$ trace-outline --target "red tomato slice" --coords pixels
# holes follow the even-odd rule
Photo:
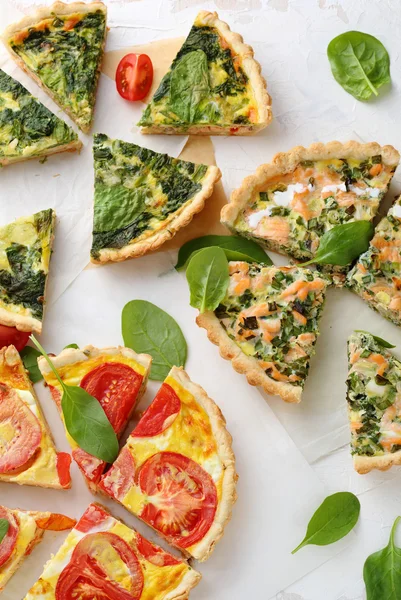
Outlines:
[[[176,565],[181,564],[182,561],[178,560],[172,555],[166,552],[161,548],[154,545],[146,539],[142,537],[138,532],[137,534],[137,548],[144,558],[153,564],[160,567]]]
[[[0,544],[0,567],[2,567],[10,557],[15,547],[19,530],[19,525],[16,518],[14,517],[13,513],[6,508],[0,505],[0,518],[6,519],[9,523],[9,527],[7,533],[4,537]]]
[[[144,413],[141,419],[131,435],[135,437],[149,437],[159,435],[168,427],[172,424],[180,410],[181,406],[181,402],[178,396],[170,385],[163,383],[152,403]]]
[[[19,331],[17,328],[0,325],[0,348],[11,345],[14,345],[17,351],[21,351],[26,345],[28,343],[31,332],[27,332]]]
[[[147,54],[128,54],[121,59],[116,71],[116,85],[118,93],[126,100],[135,101],[144,99],[149,92],[153,79],[153,66],[151,60]]]
[[[0,434],[0,473],[7,473],[21,467],[26,464],[36,451],[40,444],[42,436],[41,426],[38,420],[34,414],[18,396],[16,392],[4,385],[0,384],[0,432],[3,428],[7,433],[4,437]]]
[[[91,504],[87,509],[78,522],[76,526],[77,530],[83,533],[87,533],[95,526],[99,525],[110,517],[109,513],[100,506],[96,504]]]
[[[113,464],[113,465],[103,478],[100,487],[111,496],[120,501],[122,501],[128,491],[134,483],[135,471],[135,465],[134,460],[128,448],[124,447],[121,451],[117,459]]]
[[[62,531],[66,530],[71,529],[75,526],[76,520],[68,517],[64,515],[57,513],[52,513],[46,517],[40,517],[35,519],[38,527],[45,530],[58,531]]]
[[[148,502],[140,516],[143,520],[162,533],[169,542],[182,548],[186,548],[196,543],[205,536],[213,521],[217,505],[217,493],[215,485],[209,474],[199,465],[189,458],[175,452],[160,452],[151,457],[139,468],[138,483],[141,489],[148,497]]]
[[[113,600],[138,600],[142,594],[144,579],[141,567],[137,558],[133,551],[123,539],[117,535],[109,532],[100,532],[86,535],[77,545],[74,550],[69,564],[63,569],[57,582],[55,593],[56,600],[92,600],[96,599]],[[117,582],[110,579],[105,568],[99,562],[100,557],[109,555],[110,550],[109,545],[113,548],[126,565],[130,575],[129,589],[124,588]]]
[[[104,470],[107,464],[96,457],[89,454],[85,451],[79,448],[75,448],[72,452],[72,456],[80,469],[86,478],[89,482],[98,483]]]
[[[71,484],[71,477],[70,472],[71,458],[70,454],[63,452],[58,452],[57,455],[57,461],[56,463],[57,471],[60,483],[63,488],[69,488]]]

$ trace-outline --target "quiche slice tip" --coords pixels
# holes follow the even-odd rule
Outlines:
[[[357,472],[363,474],[367,473],[373,469],[386,470],[392,466],[401,464],[401,415],[399,401],[401,386],[401,361],[386,349],[370,334],[366,332],[355,332],[348,338],[348,359],[347,394],[348,411],[351,433],[351,452],[353,456],[354,467]]]
[[[237,261],[229,262],[230,281],[227,293],[218,308],[198,315],[196,324],[206,329],[209,339],[218,346],[222,357],[231,361],[235,371],[246,375],[249,384],[263,388],[266,393],[279,396],[287,402],[299,403],[309,368],[309,364],[319,332],[318,324],[323,308],[328,280],[315,271],[298,267],[274,267]]]
[[[100,264],[111,261],[119,261],[143,255],[158,248],[175,235],[177,231],[188,224],[196,214],[204,208],[206,199],[211,196],[215,183],[221,178],[221,171],[215,166],[208,166],[181,160],[120,140],[112,140],[104,134],[95,134],[93,147],[95,175],[93,238],[91,252],[91,262]]]
[[[107,10],[104,2],[76,2],[69,4],[62,2],[56,2],[52,5],[39,7],[34,14],[25,17],[17,23],[8,26],[2,36],[3,42],[15,61],[77,124],[83,132],[88,133],[92,123],[97,87],[103,55],[107,30],[106,23]]]
[[[33,331],[40,334],[42,330],[42,323],[44,311],[47,282],[54,235],[55,220],[56,216],[53,209],[47,209],[26,217],[22,217],[7,225],[0,227],[0,324],[11,327],[15,327],[21,331]]]
[[[243,43],[243,39],[239,34],[232,32],[227,24],[219,19],[217,13],[200,11],[189,34],[144,112],[139,123],[142,133],[217,135],[246,135],[254,133],[266,127],[272,119],[270,98],[266,90],[266,82],[262,76],[260,64],[255,60],[253,50],[250,46]]]
[[[183,368],[173,367],[149,407],[143,414],[111,468],[102,478],[99,489],[119,502],[128,510],[152,527],[172,545],[178,548],[187,556],[191,556],[201,561],[206,560],[223,534],[225,526],[230,519],[233,505],[236,499],[236,484],[237,478],[231,437],[226,428],[225,420],[219,408],[200,386],[192,382]]]

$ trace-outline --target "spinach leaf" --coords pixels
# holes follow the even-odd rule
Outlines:
[[[32,382],[36,383],[42,380],[43,377],[40,371],[37,362],[37,358],[42,355],[37,349],[29,346],[27,346],[21,350],[20,355],[22,359],[25,369],[29,372],[29,376]]]
[[[354,330],[358,333],[364,333],[372,336],[375,341],[381,346],[385,348],[395,348],[396,346],[388,342],[382,338],[378,336],[371,334],[371,333],[364,330]]]
[[[293,554],[303,547],[309,544],[323,546],[336,542],[345,536],[351,531],[358,521],[360,510],[360,503],[357,497],[353,494],[349,492],[338,492],[327,497],[313,515],[308,525],[306,534],[302,542],[291,552]]]
[[[401,548],[397,547],[394,540],[395,532],[401,517],[397,516],[392,528],[388,545],[381,550],[370,555],[367,559],[364,566],[363,575],[366,588],[367,600],[398,600],[401,596]]]
[[[180,327],[170,315],[152,303],[142,300],[132,300],[125,305],[122,312],[122,333],[125,345],[140,353],[147,353],[153,357],[150,375],[150,379],[161,381],[165,379],[172,366],[185,366],[187,355],[187,344]]]
[[[225,296],[229,283],[229,274],[227,258],[223,249],[217,247],[203,248],[192,257],[187,268],[186,275],[190,290],[190,302],[191,306],[198,308],[200,312],[211,311],[215,310]]]
[[[172,110],[183,121],[187,123],[193,123],[195,119],[197,109],[201,101],[208,95],[210,90],[209,81],[207,55],[201,50],[196,50],[183,56],[177,63],[171,74],[170,87],[170,101]]]
[[[122,229],[132,224],[135,220],[143,211],[145,207],[145,196],[144,191],[137,188],[131,189],[121,186],[114,186],[110,187],[96,182],[95,190],[94,209],[94,232],[101,232],[114,231],[117,229]]]
[[[68,385],[62,380],[52,362],[43,348],[32,334],[30,338],[47,361],[63,390],[61,404],[65,426],[68,432],[81,449],[105,462],[112,463],[118,455],[119,447],[117,436],[104,411],[99,401],[88,393],[82,387]]]
[[[345,90],[359,100],[368,100],[372,94],[378,96],[378,88],[390,81],[390,61],[388,53],[382,43],[376,38],[368,34],[356,31],[350,31],[342,34],[333,39],[328,46],[327,52],[333,75],[337,81]]]
[[[69,348],[78,349],[79,347],[76,343],[72,343],[67,345],[63,348],[65,349]]]
[[[9,522],[7,519],[1,518],[0,521],[0,543],[2,542],[8,531],[9,527]]]
[[[233,254],[229,256],[227,252],[226,253],[228,260],[244,260],[248,262],[254,261],[264,263],[269,265],[273,264],[270,258],[259,245],[252,241],[242,237],[234,236],[207,235],[189,241],[182,246],[179,250],[177,264],[175,265],[176,271],[185,268],[194,252],[205,247],[217,246],[226,251],[233,251],[244,257],[231,258]]]
[[[369,240],[373,237],[374,231],[373,224],[368,221],[362,220],[349,223],[338,225],[327,231],[320,239],[320,243],[316,254],[313,259],[299,266],[304,266],[312,264],[330,264],[340,266],[345,266],[351,263],[369,248]]]

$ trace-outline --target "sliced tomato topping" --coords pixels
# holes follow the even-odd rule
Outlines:
[[[44,530],[61,531],[70,529],[74,527],[77,521],[62,514],[54,513],[50,513],[50,515],[45,517],[40,517],[36,518],[36,522],[37,526]]]
[[[57,455],[57,461],[56,463],[57,471],[60,483],[63,488],[69,488],[71,484],[71,477],[70,472],[71,458],[70,454],[63,452],[58,452]]]
[[[123,539],[114,533],[106,532],[101,532],[87,535],[79,541],[73,552],[69,564],[63,569],[57,582],[55,593],[56,600],[123,600],[138,600],[142,594],[144,579],[140,564],[134,552]],[[124,587],[118,582],[111,579],[113,573],[109,568],[111,562],[118,573],[126,571],[124,579]],[[123,562],[124,566],[119,563],[118,559]]]
[[[160,434],[168,427],[172,424],[179,412],[181,407],[181,402],[178,396],[170,385],[163,383],[153,401],[143,415],[141,419],[131,435],[135,437],[152,437]]]
[[[85,451],[79,448],[75,448],[72,452],[72,456],[80,469],[89,482],[98,483],[105,468],[106,463],[95,457],[89,454]]]
[[[77,530],[83,533],[87,533],[94,527],[99,525],[110,517],[109,513],[100,506],[96,504],[91,504],[87,509],[78,522],[76,526]]]
[[[118,65],[116,72],[116,85],[118,93],[125,99],[132,101],[142,100],[149,92],[153,79],[153,66],[151,60],[147,54],[135,54],[131,53],[123,57]]]
[[[153,564],[160,567],[175,565],[181,564],[182,561],[178,560],[172,555],[166,552],[161,548],[153,544],[143,537],[137,532],[137,548],[144,558]]]
[[[0,567],[2,567],[10,557],[15,547],[19,530],[19,525],[17,520],[13,513],[5,507],[0,506],[0,518],[5,519],[9,522],[9,527],[7,532],[0,544]]]
[[[40,444],[42,436],[41,426],[37,418],[24,402],[20,399],[16,392],[7,386],[0,384],[0,473],[7,473],[21,467],[26,464],[35,453]]]
[[[209,474],[199,465],[189,458],[175,452],[161,452],[152,456],[141,466],[138,476],[138,483],[143,493],[147,495],[148,503],[143,510],[140,517],[149,524],[164,535],[168,541],[182,548],[186,548],[196,543],[205,536],[213,521],[217,505],[217,493],[215,485]]]
[[[14,345],[17,350],[20,351],[25,347],[29,340],[29,336],[31,335],[31,332],[27,332],[19,331],[17,328],[0,325],[0,348],[7,346]]]
[[[121,451],[117,459],[109,471],[105,475],[100,483],[100,487],[111,496],[120,501],[122,501],[128,491],[134,483],[135,471],[135,465],[134,460],[128,448],[124,447]]]

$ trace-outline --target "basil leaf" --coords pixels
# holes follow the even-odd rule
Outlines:
[[[401,548],[397,547],[394,540],[395,532],[401,517],[397,516],[392,528],[388,545],[381,550],[370,555],[365,562],[363,572],[363,576],[366,588],[367,600],[398,600],[401,596]]]
[[[337,82],[349,93],[359,100],[368,100],[372,94],[378,96],[378,88],[384,84],[390,82],[390,61],[388,53],[382,43],[376,38],[368,34],[356,31],[349,31],[336,37],[328,44],[327,53],[333,75]]]
[[[182,246],[179,251],[177,263],[174,269],[179,270],[185,268],[194,252],[205,247],[218,246],[226,251],[227,260],[244,260],[248,262],[260,262],[269,265],[273,264],[270,258],[258,244],[248,239],[236,236],[207,235],[189,241]],[[239,255],[241,254],[244,258],[230,258],[235,255],[232,253],[235,252]]]
[[[63,349],[71,348],[75,349],[79,349],[79,347],[76,343],[72,343],[70,344],[65,346]]]
[[[61,404],[65,426],[69,434],[80,448],[103,461],[111,463],[116,459],[119,449],[118,439],[114,430],[108,419],[104,410],[99,401],[80,387],[67,385],[61,378],[49,357],[43,348],[32,334],[30,338],[48,363],[63,390]]]
[[[197,109],[202,100],[208,95],[210,90],[207,57],[204,51],[199,49],[184,55],[177,63],[171,74],[170,87],[170,101],[172,111],[186,123],[191,123],[195,121]]]
[[[320,243],[315,257],[309,261],[299,266],[304,266],[312,264],[328,264],[340,266],[345,266],[350,264],[364,252],[368,249],[370,240],[373,236],[374,232],[374,228],[372,223],[368,221],[362,220],[335,226],[324,234],[320,239]]]
[[[303,547],[310,544],[322,546],[330,544],[339,540],[349,533],[358,521],[360,510],[360,503],[357,497],[353,494],[349,492],[338,492],[326,498],[313,515],[308,525],[305,537],[302,541],[292,552],[293,554]]]
[[[43,377],[40,371],[37,362],[37,358],[42,355],[37,349],[29,346],[27,346],[21,350],[20,355],[25,368],[29,373],[30,380],[34,383],[41,381]]]
[[[224,250],[217,247],[201,249],[190,261],[186,271],[186,275],[190,290],[190,302],[191,306],[198,308],[201,313],[209,310],[211,311],[215,310],[225,296],[229,283],[229,277],[228,262]]]
[[[187,344],[179,325],[168,313],[152,303],[142,300],[132,300],[125,305],[122,312],[122,333],[125,345],[131,348],[136,352],[150,354],[153,358],[150,375],[150,379],[161,381],[165,379],[172,366],[185,366],[187,355]]]
[[[374,335],[367,331],[363,330],[355,330],[355,332],[362,333],[364,333],[372,336],[375,341],[380,345],[385,348],[395,348],[396,346],[388,342],[382,338],[378,336]]]
[[[1,518],[0,521],[0,543],[2,542],[8,531],[9,527],[9,522],[7,519]]]

